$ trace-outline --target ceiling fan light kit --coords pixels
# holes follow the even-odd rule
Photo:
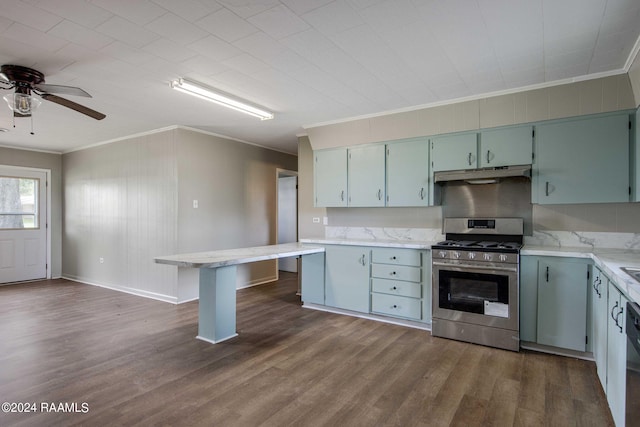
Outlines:
[[[225,94],[201,84],[181,78],[170,82],[171,88],[180,91],[234,110],[265,120],[274,119],[273,113],[261,108],[259,108],[239,100],[232,98]]]
[[[22,93],[15,93],[3,96],[3,98],[7,103],[9,108],[16,113],[22,116],[27,116],[31,114],[33,110],[37,108],[41,105],[41,101],[34,97],[30,95]]]
[[[49,84],[45,84],[44,74],[36,70],[24,66],[5,64],[0,67],[0,89],[14,90],[13,94],[6,94],[3,98],[13,112],[14,126],[15,128],[15,117],[30,117],[32,121],[32,127],[31,134],[33,134],[33,119],[32,112],[41,104],[40,100],[31,94],[34,93],[43,99],[60,105],[81,113],[98,120],[104,119],[106,115],[74,102],[53,94],[58,93],[76,96],[91,97],[86,91],[77,87]]]

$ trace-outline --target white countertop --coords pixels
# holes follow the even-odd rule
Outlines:
[[[437,244],[437,241],[398,240],[374,239],[376,240],[333,238],[308,238],[304,239],[300,239],[300,243],[310,244],[333,245],[341,245],[364,246],[375,247],[398,248],[425,250],[430,250],[432,245]]]
[[[590,247],[558,247],[525,245],[520,252],[522,256],[549,256],[591,259],[616,285],[630,299],[640,304],[640,284],[620,268],[625,267],[640,268],[640,250],[626,249],[597,249]],[[432,245],[437,245],[437,241],[396,240],[374,239],[314,238],[308,238],[299,240],[305,244],[332,245],[346,245],[430,250]]]
[[[186,254],[181,254],[157,257],[155,259],[155,263],[174,265],[179,267],[202,268],[212,268],[249,263],[254,262],[324,252],[324,247],[300,243],[287,243],[283,244],[254,247],[211,251]]]

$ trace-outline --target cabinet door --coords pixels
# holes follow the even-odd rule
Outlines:
[[[592,330],[591,334],[592,340],[592,350],[596,364],[598,376],[604,391],[606,390],[607,362],[607,308],[608,280],[600,270],[594,265],[590,291],[591,295]]]
[[[348,187],[349,201],[348,205],[352,207],[373,207],[385,205],[385,145],[376,145],[348,149]]]
[[[480,151],[479,155],[480,167],[496,167],[514,165],[526,165],[532,163],[533,143],[533,126],[519,126],[492,130],[482,131],[480,137]]]
[[[629,202],[629,115],[618,115],[575,120],[541,125],[536,127],[536,157],[533,169],[534,179],[532,190],[533,203],[547,204],[568,203]]]
[[[298,273],[301,278],[301,298],[304,303],[325,304],[325,253],[317,253],[313,254],[303,255],[301,261],[301,271]]]
[[[477,133],[449,135],[436,137],[431,140],[431,157],[432,171],[460,170],[477,168]]]
[[[537,321],[538,299],[538,267],[539,257],[533,256],[521,256],[520,265],[520,337],[521,341],[531,342],[535,343],[537,340]]]
[[[537,342],[541,344],[584,352],[586,348],[587,296],[588,282],[588,264],[566,260],[555,260],[543,259],[538,262],[538,307],[537,330]]]
[[[326,246],[325,257],[326,261],[325,280],[325,304],[332,307],[368,313],[369,309],[369,267],[370,257],[368,248],[355,246],[336,246]]]
[[[627,351],[626,353],[627,339],[625,329],[626,307],[627,300],[623,297],[618,289],[610,282],[609,287],[608,320],[608,345],[607,368],[607,387],[606,389],[607,399],[616,426],[625,426],[625,421],[626,363]]]
[[[339,149],[323,150],[314,152],[314,173],[315,207],[338,207],[347,206],[347,150],[343,148]]]
[[[403,142],[392,143],[387,145],[386,171],[387,187],[387,206],[428,206],[429,202],[429,145],[427,139],[420,139]]]

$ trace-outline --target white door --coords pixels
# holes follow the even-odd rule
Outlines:
[[[46,204],[46,172],[33,170],[0,166],[0,283],[6,283],[47,278],[47,241],[46,218],[47,213]]]

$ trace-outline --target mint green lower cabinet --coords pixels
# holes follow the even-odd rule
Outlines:
[[[332,307],[366,313],[370,312],[369,301],[369,294],[370,248],[357,246],[328,245],[325,249],[326,264],[325,269],[325,305]]]
[[[592,350],[597,369],[597,373],[602,387],[606,392],[607,374],[607,334],[608,322],[607,309],[608,287],[608,279],[597,267],[593,265],[590,292],[590,297],[592,324],[591,336]]]
[[[308,303],[324,305],[325,303],[325,253],[312,254],[301,256],[301,298],[303,302]]]
[[[614,285],[610,282],[608,288],[609,288],[608,309],[608,325],[607,329],[608,335],[607,378],[606,396],[616,426],[625,426],[625,407],[627,340],[625,329],[626,309],[627,300]]]
[[[521,256],[520,265],[520,305],[519,309],[520,315],[520,340],[523,341],[535,343],[537,339],[538,290],[538,264],[539,258],[536,256]]]
[[[587,292],[589,284],[589,266],[587,261],[573,259],[543,258],[538,261],[538,294],[537,343],[550,346],[584,352],[586,351],[587,331]]]
[[[389,248],[377,248],[372,248],[371,281],[371,313],[425,322],[429,322],[431,318],[430,265],[429,252],[411,249]]]

